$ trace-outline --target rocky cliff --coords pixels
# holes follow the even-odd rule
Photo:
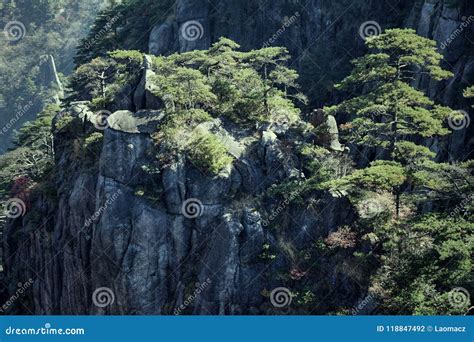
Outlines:
[[[5,232],[7,236],[6,265],[12,279],[37,279],[31,294],[33,313],[40,314],[66,313],[71,314],[103,313],[116,314],[172,314],[177,312],[203,314],[260,314],[271,308],[267,293],[288,280],[325,279],[317,282],[322,298],[330,282],[341,286],[315,309],[315,313],[323,313],[339,307],[350,307],[365,291],[361,285],[337,267],[338,259],[317,255],[310,270],[299,270],[302,251],[311,249],[314,242],[352,220],[354,215],[348,200],[322,193],[312,199],[313,204],[295,204],[283,198],[264,203],[260,199],[274,182],[300,178],[299,160],[288,149],[294,139],[288,131],[261,130],[255,133],[243,132],[230,123],[217,119],[203,128],[216,133],[237,159],[233,166],[214,176],[183,158],[178,158],[169,164],[161,165],[152,174],[144,171],[153,159],[150,155],[154,145],[151,135],[164,119],[159,110],[143,109],[135,112],[120,110],[108,117],[99,156],[89,156],[93,164],[81,158],[76,145],[86,131],[97,128],[96,118],[88,109],[86,103],[74,103],[65,111],[81,120],[74,136],[56,129],[56,165],[60,170],[57,181],[58,193],[57,203],[53,204],[45,198],[37,198],[34,205],[23,218],[10,221]],[[103,308],[94,301],[94,291],[102,288],[110,289],[114,300]],[[261,218],[264,213],[276,213],[270,222]],[[193,293],[201,286],[207,287],[197,294]],[[11,292],[17,284],[12,281]]]

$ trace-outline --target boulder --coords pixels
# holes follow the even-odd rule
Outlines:
[[[145,109],[159,109],[163,107],[162,101],[151,92],[154,86],[152,79],[155,74],[152,69],[152,61],[151,56],[145,55],[143,63],[142,77],[133,95],[133,100],[136,110]]]

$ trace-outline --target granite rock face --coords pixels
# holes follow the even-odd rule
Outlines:
[[[5,232],[5,266],[10,285],[9,294],[15,293],[17,283],[33,279],[33,284],[22,300],[9,308],[11,313],[26,314],[250,314],[280,313],[269,301],[269,291],[281,286],[311,284],[312,290],[322,301],[311,310],[316,314],[334,313],[337,308],[353,308],[367,293],[367,274],[352,261],[350,250],[329,258],[322,252],[309,272],[298,269],[305,252],[340,227],[352,223],[356,214],[347,199],[320,192],[302,203],[255,201],[279,181],[301,178],[301,162],[288,144],[292,139],[291,133],[283,128],[278,130],[262,129],[256,134],[249,134],[220,119],[207,124],[202,128],[212,131],[227,147],[235,159],[233,166],[216,175],[209,174],[182,156],[158,165],[152,164],[159,150],[151,136],[163,121],[162,104],[149,92],[151,72],[146,58],[141,81],[129,89],[108,118],[99,154],[89,166],[80,158],[79,137],[55,132],[55,155],[58,172],[56,183],[58,191],[56,200],[41,196],[32,200],[32,208],[25,216],[8,222]],[[207,48],[222,35],[238,41],[245,50],[266,45],[286,45],[294,57],[294,67],[299,68],[307,50],[312,47],[334,49],[341,38],[350,40],[354,49],[346,53],[356,56],[364,50],[358,31],[362,20],[378,20],[383,27],[390,27],[384,2],[372,0],[363,5],[351,1],[348,6],[315,0],[304,2],[304,8],[293,2],[278,0],[267,2],[224,0],[211,3],[203,0],[178,0],[174,15],[151,30],[149,44],[150,54],[161,54]],[[441,46],[472,9],[472,5],[462,2],[459,8],[452,8],[439,1],[405,1],[397,4],[403,26],[416,28],[420,34],[436,39]],[[474,57],[466,42],[472,38],[473,26],[468,26],[443,52],[463,83],[472,82]],[[457,107],[454,84],[443,84],[420,78],[419,83],[432,96]],[[442,155],[444,150],[460,156],[464,148],[472,150],[469,140],[470,130],[453,134],[450,142],[436,142]],[[87,103],[75,103],[64,111],[81,119],[84,128],[94,126],[94,117]],[[332,118],[330,124],[335,136],[337,128]],[[272,215],[276,228],[267,218]],[[338,151],[343,147],[334,144],[334,149]],[[358,20],[348,20],[349,14]]]
[[[18,313],[59,314],[264,314],[271,308],[267,293],[283,283],[276,274],[289,274],[295,261],[280,251],[310,248],[317,240],[354,219],[354,211],[346,199],[319,193],[316,208],[289,202],[261,203],[254,199],[266,192],[272,184],[302,176],[297,156],[283,148],[291,139],[291,132],[262,130],[257,136],[240,130],[235,124],[219,119],[203,124],[200,129],[211,131],[223,142],[235,159],[233,166],[214,175],[194,165],[184,156],[178,156],[172,161],[150,167],[159,149],[150,135],[159,129],[164,116],[160,109],[142,109],[134,112],[124,109],[115,112],[107,118],[100,154],[92,167],[81,157],[77,147],[80,131],[75,137],[58,130],[55,134],[56,163],[59,169],[57,183],[58,192],[57,203],[44,198],[36,198],[34,211],[19,219],[9,221],[7,229],[6,271],[13,284],[32,278],[35,284],[24,299],[29,311],[20,306],[11,307],[10,311]],[[80,119],[79,131],[95,125],[95,116],[88,108],[88,102],[77,102],[57,115],[62,116],[67,113]],[[336,290],[333,300],[338,305],[351,306],[366,290],[350,281],[353,294],[339,298]],[[267,227],[263,219],[277,209],[285,212],[278,211],[280,231]],[[327,278],[338,277],[332,268],[319,267],[319,272]],[[273,259],[265,259],[266,244],[276,251]],[[147,96],[137,88],[134,98]],[[327,312],[327,307],[314,308],[322,313]]]
[[[49,55],[40,57],[42,58],[39,66],[40,68],[40,79],[39,81],[40,85],[46,89],[49,89],[51,93],[51,102],[58,104],[60,103],[60,99],[64,98],[64,89],[57,72],[55,62],[53,56]]]

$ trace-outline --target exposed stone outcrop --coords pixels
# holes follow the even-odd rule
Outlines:
[[[177,34],[177,24],[172,20],[168,20],[161,24],[154,27],[150,33],[149,42],[149,53],[155,55],[167,55],[179,50],[178,42],[175,38]]]
[[[422,5],[414,7],[406,23],[407,26],[415,28],[420,35],[433,39],[438,43],[439,51],[443,54],[445,61],[445,67],[452,71],[455,76],[446,82],[436,82],[425,77],[418,80],[415,85],[426,89],[429,96],[438,100],[456,110],[463,110],[470,111],[468,103],[461,95],[462,91],[474,82],[474,51],[472,47],[474,40],[474,7],[472,3],[460,2],[457,7],[447,2],[425,0]],[[472,149],[474,145],[473,135],[474,131],[473,124],[463,129],[453,131],[449,138],[441,141],[438,139],[426,141],[433,151],[437,152],[440,159],[451,160],[465,158]]]
[[[51,101],[59,105],[61,99],[64,97],[64,89],[57,72],[53,56],[49,55],[41,56],[40,68],[39,85],[50,92],[52,97]]]
[[[331,115],[326,114],[322,109],[318,109],[313,111],[311,115],[310,120],[311,124],[318,130],[318,134],[317,141],[321,144],[334,151],[342,152],[344,151],[348,151],[348,148],[344,147],[339,140],[339,131],[335,117]]]
[[[143,68],[142,77],[136,89],[133,93],[133,101],[135,105],[136,110],[145,109],[143,108],[154,109],[158,109],[162,107],[162,103],[157,97],[153,95],[151,91],[153,86],[151,79],[155,74],[152,69],[152,62],[150,56],[146,55],[143,62]]]

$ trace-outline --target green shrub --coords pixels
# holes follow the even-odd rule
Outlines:
[[[118,61],[126,64],[130,63],[134,66],[138,67],[142,64],[144,54],[139,51],[135,50],[114,50],[116,51],[108,52],[109,56]]]
[[[67,114],[59,118],[55,124],[55,127],[57,131],[68,132],[77,132],[78,130],[79,121],[77,118]]]
[[[217,137],[211,133],[205,132],[195,132],[190,144],[188,154],[188,155],[192,163],[199,167],[216,174],[223,169],[229,166],[233,160],[232,156],[228,153],[227,149]]]
[[[84,148],[97,154],[100,153],[103,141],[103,134],[100,132],[95,132],[86,137],[86,138],[84,142]]]

